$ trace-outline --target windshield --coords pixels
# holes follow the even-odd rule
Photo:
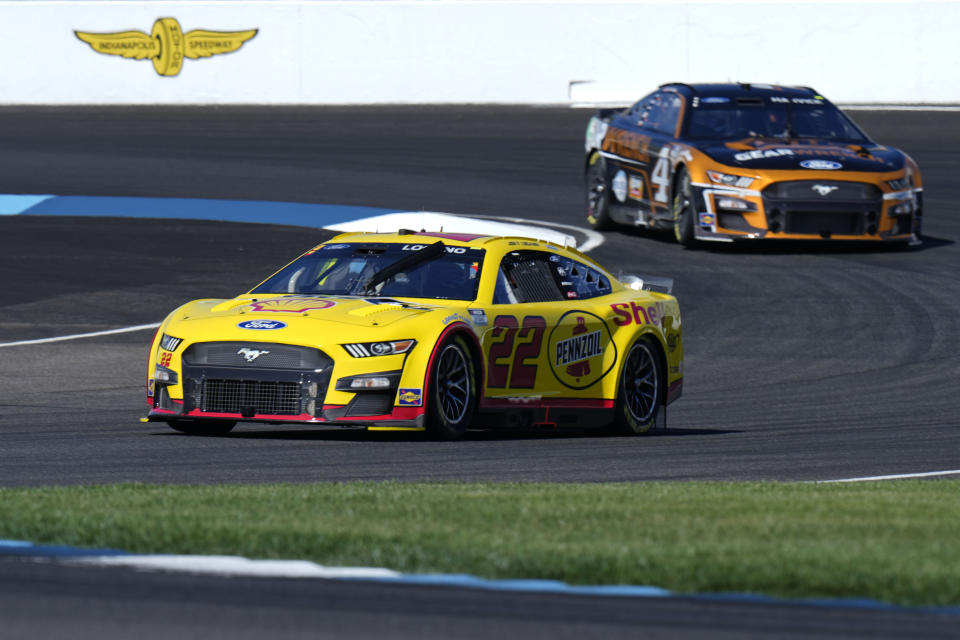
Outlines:
[[[764,98],[700,97],[691,111],[687,129],[687,138],[733,140],[753,137],[806,138],[858,143],[866,143],[870,140],[838,109],[829,103],[813,98]]]
[[[333,295],[361,295],[466,300],[475,300],[485,250],[458,246],[441,246],[434,248],[437,243],[350,243],[325,245],[315,251],[301,257],[254,289],[250,293],[326,294]],[[415,260],[416,253],[424,250],[428,251],[423,260]],[[398,264],[402,259],[407,267],[397,270],[388,267]]]

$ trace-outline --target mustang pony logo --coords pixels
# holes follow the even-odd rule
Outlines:
[[[240,349],[237,353],[237,355],[242,355],[247,363],[252,362],[262,355],[270,353],[270,350],[260,350],[252,349],[245,347]]]
[[[78,39],[89,44],[94,51],[106,55],[115,55],[138,60],[151,59],[157,75],[169,77],[179,75],[185,58],[198,59],[235,51],[258,33],[258,29],[229,32],[225,32],[197,29],[184,34],[176,18],[159,18],[154,23],[150,34],[134,30],[110,33],[94,33],[74,31]]]
[[[277,298],[253,302],[249,306],[252,311],[263,312],[274,312],[301,313],[310,310],[320,310],[329,308],[335,306],[337,302],[325,298],[305,297],[291,297],[289,298]]]
[[[826,196],[840,187],[837,186],[823,185],[819,184],[815,184],[810,188],[822,196]]]

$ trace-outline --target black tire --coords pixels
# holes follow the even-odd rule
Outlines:
[[[598,152],[594,152],[589,159],[585,177],[587,220],[590,227],[597,230],[605,230],[613,228],[615,224],[610,216],[609,209],[610,192],[606,177],[606,168],[604,159]]]
[[[627,354],[618,384],[615,417],[613,427],[615,432],[625,435],[636,435],[647,433],[655,423],[662,403],[663,375],[657,348],[649,337],[642,337],[636,341]]]
[[[693,197],[689,174],[686,170],[681,168],[676,180],[676,187],[673,202],[674,233],[678,243],[685,247],[693,247],[696,243],[696,239],[694,227],[694,221],[695,213],[693,205]]]
[[[427,414],[427,431],[432,437],[445,440],[453,440],[461,437],[471,423],[475,409],[477,398],[475,368],[471,352],[464,338],[456,335],[438,348],[433,367],[429,374],[429,385],[430,389]]]
[[[237,421],[223,420],[169,420],[168,425],[173,429],[190,435],[211,436],[218,436],[228,434],[234,427]]]

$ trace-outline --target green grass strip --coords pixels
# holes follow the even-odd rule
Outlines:
[[[192,554],[233,554],[256,558],[309,559],[325,565],[385,567],[406,572],[462,572],[488,578],[543,578],[578,584],[656,585],[681,593],[747,592],[786,597],[865,597],[902,605],[960,605],[960,480],[926,480],[847,484],[729,483],[544,484],[377,483],[184,486],[135,484],[0,490],[0,538],[31,540],[36,543],[118,548],[136,552]]]

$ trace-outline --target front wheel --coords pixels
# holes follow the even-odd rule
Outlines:
[[[694,219],[695,215],[690,177],[685,169],[680,169],[680,173],[677,178],[677,188],[674,196],[673,205],[674,231],[678,243],[686,247],[692,247],[696,241],[694,226]]]
[[[169,420],[168,425],[173,429],[190,435],[213,436],[225,435],[231,431],[236,424],[236,421],[224,420]]]
[[[632,347],[628,353],[623,367],[619,383],[614,426],[616,432],[627,435],[645,434],[654,425],[660,408],[662,392],[663,376],[656,349],[649,337],[641,337]]]
[[[427,430],[434,437],[446,440],[457,439],[464,434],[472,419],[476,403],[476,390],[475,369],[470,350],[463,337],[457,336],[442,345],[439,349],[432,369],[429,374],[430,392],[429,396]]]

